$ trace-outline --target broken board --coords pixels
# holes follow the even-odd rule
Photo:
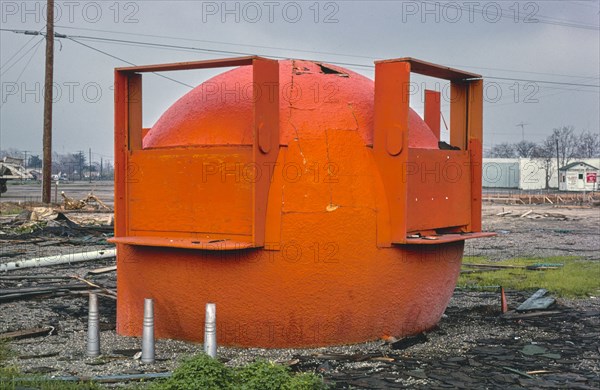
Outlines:
[[[549,307],[555,303],[555,299],[550,297],[543,297],[547,293],[547,289],[539,289],[529,298],[519,306],[516,310],[521,311],[540,310],[545,309]]]

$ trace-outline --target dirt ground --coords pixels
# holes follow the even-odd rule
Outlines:
[[[515,316],[512,310],[506,315],[501,315],[498,292],[456,291],[444,316],[437,327],[408,347],[379,340],[363,344],[305,350],[291,349],[279,350],[219,348],[218,356],[232,366],[261,357],[287,364],[295,371],[316,371],[334,388],[345,389],[353,388],[368,389],[407,388],[433,389],[450,388],[558,388],[597,389],[600,385],[600,299],[593,297],[575,300],[560,299],[549,313],[532,317]],[[172,371],[181,357],[202,351],[202,345],[172,340],[159,340],[156,345],[157,363],[145,366],[133,357],[141,346],[140,339],[119,336],[115,333],[116,309],[115,300],[107,295],[100,297],[102,358],[86,358],[87,291],[78,287],[22,299],[5,298],[12,289],[76,285],[77,281],[72,279],[9,279],[16,276],[54,276],[58,278],[76,274],[113,291],[116,287],[116,274],[111,272],[94,276],[87,274],[89,270],[114,265],[114,259],[11,271],[0,275],[0,333],[38,327],[48,327],[48,334],[9,342],[14,354],[9,363],[18,366],[25,372],[56,376],[94,376]],[[498,237],[467,241],[465,256],[482,256],[496,260],[520,257],[576,256],[591,260],[600,260],[600,208],[557,208],[550,206],[485,205],[483,211],[484,230],[498,233]],[[33,257],[110,248],[104,239],[111,234],[93,223],[93,213],[66,213],[68,218],[79,223],[82,228],[73,230],[65,227],[63,223],[54,223],[40,231],[15,234],[12,216],[0,215],[0,264]],[[527,298],[532,292],[508,291],[509,308],[513,309]]]

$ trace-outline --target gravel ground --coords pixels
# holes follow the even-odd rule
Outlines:
[[[552,315],[528,318],[514,318],[500,314],[498,292],[457,291],[438,327],[427,333],[425,340],[407,348],[397,349],[398,345],[381,340],[355,345],[302,350],[290,349],[280,350],[219,348],[218,356],[229,365],[237,366],[261,357],[287,364],[294,370],[319,372],[334,388],[583,388],[600,388],[599,299],[558,300]],[[181,358],[201,351],[203,345],[171,340],[158,340],[156,346],[157,363],[145,366],[133,357],[140,347],[140,339],[118,336],[115,332],[115,299],[100,297],[102,357],[93,360],[85,356],[87,320],[87,297],[76,291],[57,296],[0,303],[0,333],[42,326],[53,326],[53,332],[47,336],[11,341],[10,346],[15,353],[9,362],[28,372],[56,376],[68,375],[89,376],[172,371]],[[499,232],[496,238],[467,241],[466,256],[485,256],[496,260],[527,256],[539,257],[573,255],[599,260],[599,209],[559,209],[546,206],[484,206],[484,230]],[[17,237],[0,235],[0,263],[35,256],[107,248],[102,232],[91,230],[69,235],[68,230],[55,229],[50,235]],[[110,260],[14,271],[8,275],[86,275],[88,270],[115,264]],[[0,280],[0,289],[28,286],[37,287],[56,282],[51,280],[17,281]],[[115,288],[115,273],[109,273],[86,278],[108,288]],[[531,292],[507,291],[508,302],[513,309],[529,296]],[[496,216],[504,210],[517,216]],[[531,209],[535,211],[524,218],[518,217]],[[528,376],[525,372],[542,371]]]
[[[532,257],[541,258],[555,256],[575,256],[591,260],[600,260],[600,211],[598,207],[593,208],[555,207],[551,205],[484,205],[482,214],[483,230],[498,233],[495,238],[466,241],[465,250],[465,256],[482,256],[492,260],[502,260],[519,257]],[[500,216],[496,214],[511,211],[510,215]],[[531,210],[530,214],[524,217],[519,217]]]

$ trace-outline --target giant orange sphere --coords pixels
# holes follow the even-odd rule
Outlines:
[[[308,61],[279,61],[280,97],[279,126],[280,144],[271,187],[278,195],[268,207],[278,209],[277,242],[267,242],[264,247],[222,252],[213,251],[119,245],[118,304],[118,333],[140,335],[143,299],[151,296],[155,302],[155,324],[157,337],[202,341],[204,309],[206,302],[216,302],[218,344],[263,347],[303,347],[363,342],[387,335],[402,336],[428,330],[439,321],[451,297],[459,273],[464,241],[433,245],[377,246],[377,218],[387,213],[386,200],[379,197],[383,183],[373,158],[373,124],[374,86],[371,80],[347,69]],[[252,67],[243,66],[214,77],[189,92],[170,107],[144,137],[143,149],[178,148],[207,145],[252,145]],[[409,118],[409,147],[425,149],[438,149],[438,139],[416,113],[411,110]],[[190,186],[208,185],[190,176]],[[212,207],[199,199],[200,207]]]

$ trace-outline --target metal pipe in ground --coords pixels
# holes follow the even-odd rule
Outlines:
[[[213,303],[207,303],[205,313],[205,321],[204,344],[204,352],[211,357],[216,358],[217,351],[216,330],[216,305]]]
[[[98,298],[96,294],[90,292],[89,297],[88,327],[87,344],[87,355],[90,357],[96,357],[100,355],[100,342],[99,321]]]
[[[144,304],[144,317],[143,322],[142,345],[142,352],[141,359],[142,363],[154,363],[155,359],[155,352],[154,329],[154,320],[153,299],[145,299]]]
[[[116,249],[107,249],[105,250],[101,250],[88,252],[74,253],[70,253],[66,254],[18,261],[0,264],[0,272],[3,272],[18,269],[36,267],[50,266],[59,264],[98,260],[108,258],[112,258],[116,257]]]

